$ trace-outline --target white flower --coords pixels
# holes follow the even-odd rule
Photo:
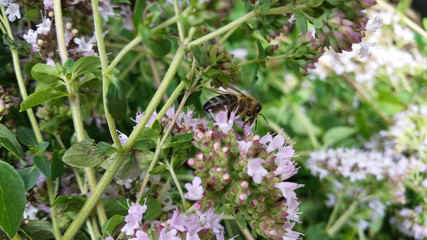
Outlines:
[[[30,202],[28,202],[25,207],[24,213],[23,216],[24,219],[34,220],[36,219],[36,215],[35,215],[38,211],[38,209],[33,206],[32,206]]]
[[[44,35],[47,35],[49,32],[51,28],[52,21],[51,19],[46,17],[47,16],[43,16],[42,19],[42,23],[41,23],[35,26],[37,26],[37,33]]]
[[[16,20],[16,18],[20,19],[21,17],[21,15],[19,9],[20,5],[16,3],[10,3],[6,11],[5,12],[6,15],[8,15],[8,20],[12,22]]]

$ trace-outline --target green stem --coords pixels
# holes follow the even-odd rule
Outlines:
[[[358,201],[354,201],[350,206],[332,226],[328,229],[326,229],[326,233],[327,232],[329,236],[334,236],[348,220],[356,209],[358,205]]]
[[[138,34],[135,38],[124,47],[117,55],[110,64],[105,71],[105,74],[110,73],[121,60],[124,56],[142,41],[142,35]]]
[[[237,65],[240,67],[247,65],[248,65],[260,62],[260,59],[253,59],[245,62],[243,62]]]
[[[184,81],[181,81],[179,85],[176,88],[172,94],[169,98],[168,100],[164,105],[156,117],[156,119],[160,121],[160,120],[164,115],[168,109],[172,106],[174,102],[180,94],[183,89],[184,89],[185,85],[186,85]]]
[[[291,107],[295,115],[298,119],[307,133],[309,137],[314,148],[315,149],[319,148],[320,146],[318,141],[313,131],[312,130],[306,117],[302,114],[300,106],[293,104],[291,104]]]
[[[236,31],[234,30],[237,30],[240,25],[237,26],[231,29],[225,34],[224,35],[219,41],[219,42],[217,43],[222,44]]]
[[[178,20],[177,24],[178,28],[179,38],[180,36],[180,41],[183,42],[185,38],[184,28],[182,22]],[[178,3],[178,0],[173,0],[174,9],[175,13],[175,15],[179,20],[180,15],[180,11]]]
[[[171,176],[168,176],[167,180],[166,181],[163,185],[161,190],[157,198],[158,201],[161,201],[164,195],[168,189],[168,188],[170,185],[171,180]]]
[[[166,162],[168,169],[172,177],[180,195],[182,202],[184,210],[187,211],[186,201],[184,195],[184,194],[179,181],[177,178],[172,165],[168,162]]]
[[[21,240],[21,238],[19,234],[17,233],[16,233],[12,240]]]
[[[104,192],[109,185],[125,159],[125,154],[119,154],[113,161],[112,165],[108,168],[89,198],[83,206],[79,213],[69,227],[63,236],[63,240],[68,240],[72,239],[75,234],[76,234],[80,227],[90,214],[95,206],[101,198]]]
[[[235,222],[239,229],[241,233],[242,233],[246,240],[255,240],[255,239],[249,231],[247,227],[245,228],[244,229],[236,219]]]
[[[54,209],[54,211],[51,211],[51,218],[56,220],[57,219],[55,207],[52,206],[53,203],[55,199],[53,187],[51,178],[46,178],[46,182],[48,190],[49,199],[51,207],[51,210]],[[55,238],[55,239],[60,240],[61,238],[61,234],[58,223],[54,224],[53,225],[53,231]]]
[[[24,101],[28,97],[25,86],[20,67],[18,53],[16,48],[10,46],[11,54],[12,52],[13,64],[15,73],[22,98]],[[43,141],[42,135],[33,111],[30,107],[26,111],[38,142],[39,143]],[[51,206],[51,218],[53,226],[55,239],[60,240],[61,238],[61,234],[59,229],[59,225],[56,216],[56,207]],[[1,12],[2,12],[1,16],[4,20],[4,24],[8,35],[11,40],[15,40],[14,39],[11,28],[8,20],[6,16],[4,7],[1,7]],[[48,192],[50,203],[52,205],[54,198],[54,191],[52,185],[52,181],[49,177],[46,181],[48,186]],[[20,237],[17,233],[13,239],[20,239]]]
[[[144,52],[139,52],[137,55],[127,67],[122,71],[121,72],[119,79],[124,79],[126,76],[135,66],[141,59],[145,54]]]
[[[329,218],[327,225],[326,224],[326,229],[330,228],[331,225],[336,219],[337,214],[342,202],[342,198],[340,194],[338,194],[338,198],[336,203],[335,204],[332,212]]]
[[[193,41],[188,44],[188,47],[195,46],[212,39],[218,36],[223,34],[236,27],[237,27],[251,18],[257,16],[257,12],[256,11],[252,11],[248,13],[247,13],[239,18],[220,28],[204,36]],[[267,11],[266,15],[271,15],[288,13],[292,13],[294,10],[293,4],[289,4],[289,5],[282,7],[273,8]]]
[[[54,14],[56,33],[58,45],[58,48],[62,64],[64,64],[68,58],[68,55],[66,46],[65,42],[63,24],[62,13],[61,0],[55,0],[53,1],[54,9]]]
[[[145,113],[137,124],[132,132],[129,137],[124,146],[124,151],[129,151],[133,146],[138,136],[141,132],[145,126],[154,111],[158,105],[163,95],[166,91],[172,80],[182,59],[183,59],[185,51],[183,46],[180,46],[177,51],[172,61],[170,66],[163,79],[159,87],[146,109]]]
[[[119,151],[123,149],[119,139],[116,127],[115,122],[108,109],[107,104],[107,91],[110,80],[106,75],[108,72],[107,66],[108,67],[106,50],[102,30],[102,26],[101,17],[99,13],[98,0],[93,0],[91,1],[94,20],[96,38],[97,40],[98,52],[100,56],[102,71],[103,96],[103,102],[104,110],[107,122],[109,128],[110,134],[116,147],[117,147]],[[100,223],[103,224],[103,222]]]

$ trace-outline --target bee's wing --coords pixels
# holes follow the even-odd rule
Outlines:
[[[246,94],[245,94],[235,87],[234,86],[227,84],[225,84],[223,85],[227,87],[227,90],[232,90],[230,91],[235,93],[233,94],[239,95],[243,95],[243,96],[247,97]]]
[[[220,95],[227,94],[229,93],[224,89],[225,90],[212,88],[206,87],[202,87],[205,89],[209,91]]]

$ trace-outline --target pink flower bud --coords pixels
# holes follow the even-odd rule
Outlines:
[[[238,197],[239,201],[243,201],[241,202],[246,201],[247,197],[247,195],[243,193],[241,193],[241,195],[240,193]]]
[[[193,158],[191,158],[187,161],[188,165],[191,165],[189,166],[194,167],[196,162]]]
[[[196,155],[197,160],[202,161],[203,161],[204,157],[202,153],[200,153]]]
[[[217,142],[216,142],[213,147],[215,151],[218,151],[220,148],[220,144]]]
[[[206,136],[201,132],[197,132],[196,135],[197,138],[202,139]]]
[[[220,167],[218,167],[214,170],[218,173],[222,172],[222,168]]]
[[[231,178],[229,174],[227,173],[225,174],[224,174],[222,178],[223,182],[228,182]]]
[[[224,147],[221,149],[224,154],[227,154],[228,152],[228,148],[226,147]]]
[[[239,186],[244,189],[245,188],[247,188],[249,184],[248,183],[247,181],[243,181],[239,183]]]

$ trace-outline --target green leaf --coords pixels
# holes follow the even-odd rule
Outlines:
[[[66,195],[62,195],[58,197],[57,197],[53,203],[52,206],[60,207],[62,208],[61,212],[79,212],[82,207],[83,206],[87,199],[86,197],[76,196],[77,195],[72,196]]]
[[[145,6],[145,0],[136,0],[134,7],[133,16],[133,22],[135,27],[138,28],[139,25],[142,24],[143,24],[143,13]]]
[[[123,120],[126,115],[127,111],[127,101],[126,96],[124,90],[124,83],[116,77],[114,76],[112,80],[108,86],[107,95],[107,106],[108,110],[113,118],[117,121],[119,121]]]
[[[346,139],[350,137],[356,133],[356,129],[351,127],[343,126],[337,126],[339,127],[334,127],[329,129],[324,133],[323,138],[323,142],[324,146],[330,146],[341,141]]]
[[[17,171],[21,177],[25,185],[25,191],[27,191],[31,189],[36,183],[38,179],[39,175],[39,172],[35,166],[31,166],[33,167],[22,168],[24,169],[18,169]]]
[[[46,151],[47,147],[49,146],[49,142],[44,141],[39,143],[38,143],[37,147],[38,153],[42,153]]]
[[[150,172],[151,175],[158,175],[163,173],[167,171],[167,166],[163,164],[161,165],[159,165],[153,168]]]
[[[60,157],[59,156],[58,151],[57,153],[56,151],[52,153],[51,164],[51,178],[54,179],[58,178],[63,174],[64,170],[64,165]]]
[[[31,74],[32,69],[36,64],[41,62],[41,60],[39,59],[32,59],[32,60],[26,63],[25,62],[24,69],[25,75],[29,76],[27,77],[32,77]]]
[[[0,161],[0,227],[8,236],[9,238],[13,238],[18,231],[25,208],[26,199],[25,194],[25,187],[24,183],[22,179],[15,169],[10,165],[4,161]]]
[[[34,133],[32,129],[26,127],[20,126],[18,129],[18,138],[20,142],[29,147],[30,146],[37,146],[38,144],[38,142]]]
[[[224,72],[219,72],[221,73],[218,76],[218,80],[225,84],[233,83],[232,82],[232,80],[230,76],[226,74],[222,73]]]
[[[21,103],[21,108],[20,110],[21,112],[26,110],[37,105],[45,103],[47,101],[58,98],[69,96],[70,94],[60,91],[56,90],[51,87],[42,90],[40,90],[30,95],[22,102]]]
[[[94,72],[95,70],[101,66],[100,60],[98,57],[92,56],[86,56],[77,60],[72,67],[72,79],[83,77],[86,73],[90,72]]]
[[[209,56],[206,51],[205,51],[200,47],[192,47],[191,49],[192,53],[194,56],[198,65],[201,67],[206,67],[212,64],[212,63]]]
[[[169,40],[164,38],[159,38],[161,39],[151,40],[150,38],[149,46],[152,52],[155,57],[160,58],[166,55],[170,52],[172,47],[170,42]]]
[[[238,212],[236,216],[236,218],[242,228],[245,229],[247,225],[247,223],[244,216],[241,212]]]
[[[258,54],[258,59],[265,59],[266,55],[266,53],[260,41],[258,40],[257,39],[257,44],[259,55]]]
[[[151,150],[149,149],[156,147],[157,137],[154,133],[151,128],[147,127],[145,127],[141,132],[136,141],[134,145],[134,148],[142,151],[147,150]]]
[[[159,216],[160,216],[162,207],[160,202],[157,199],[150,197],[149,196],[146,202],[147,207],[147,211],[144,213],[143,218],[146,221],[151,221],[155,219]]]
[[[73,70],[72,69],[75,62],[72,58],[68,58],[64,64],[64,69],[66,73],[71,73]]]
[[[117,152],[117,149],[109,144],[105,142],[99,142],[95,147],[93,150],[94,155],[95,154],[102,155],[110,155],[115,152]]]
[[[126,216],[128,213],[128,208],[125,208],[121,203],[119,200],[110,198],[104,198],[103,200],[102,198],[102,203],[105,209],[108,218],[114,215],[119,215]]]
[[[47,221],[37,220],[33,220],[35,221],[30,221],[29,223],[22,227],[22,230],[30,237],[35,240],[43,240],[54,239],[55,237],[54,238],[53,228],[51,223]]]
[[[184,143],[189,142],[194,139],[192,133],[185,133],[183,134],[179,134],[174,136],[171,142],[164,147],[166,148],[173,147]]]
[[[104,238],[106,238],[110,235],[108,234],[112,234],[117,225],[118,225],[124,221],[125,217],[120,215],[115,215],[112,217],[106,222],[104,224],[102,227],[102,231],[103,235],[101,236]]]
[[[90,139],[86,139],[71,146],[65,153],[62,159],[64,163],[74,167],[82,167],[84,168],[89,167],[93,167],[97,166],[106,160],[110,156],[106,154],[100,156],[96,150],[96,146],[94,145],[94,141]]]
[[[259,2],[259,10],[260,14],[265,14],[270,8],[271,0],[263,0]]]
[[[304,14],[298,11],[297,13],[296,11],[296,17],[297,17],[296,21],[296,25],[299,30],[304,33],[306,33],[308,30],[307,20],[305,16],[303,15]]]
[[[326,232],[325,230],[325,226],[326,224],[322,222],[318,224],[309,226],[306,232],[306,238],[312,240],[329,240],[329,236]]]
[[[35,20],[40,18],[40,10],[35,8],[31,8],[26,11],[24,16],[26,20],[31,21]]]
[[[20,159],[22,159],[23,151],[20,145],[15,136],[7,127],[2,124],[0,124],[0,145],[1,145],[7,149],[10,152]]]
[[[57,69],[50,66],[46,64],[38,63],[32,69],[31,74],[33,78],[40,82],[49,83],[51,83],[59,80],[60,76],[60,75]]]
[[[204,73],[204,77],[205,76],[208,78],[213,78],[211,79],[217,78],[217,77],[219,74],[220,73],[219,70],[211,68],[209,70]]]
[[[49,161],[48,162],[48,157],[45,155],[35,155],[33,158],[33,162],[34,164],[41,173],[48,178],[51,178],[51,165]]]

